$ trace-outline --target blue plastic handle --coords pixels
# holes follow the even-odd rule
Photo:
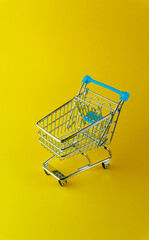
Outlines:
[[[90,76],[86,75],[83,79],[82,82],[87,84],[91,83],[91,82],[103,87],[104,87],[114,92],[119,94],[120,96],[120,100],[125,101],[127,101],[130,95],[128,92],[126,92],[120,91],[112,87],[97,81],[92,79]]]

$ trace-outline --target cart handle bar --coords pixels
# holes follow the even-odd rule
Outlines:
[[[125,101],[127,101],[130,95],[128,92],[124,92],[116,89],[103,83],[97,81],[92,79],[90,76],[86,75],[83,79],[82,82],[87,84],[91,83],[91,82],[103,87],[104,87],[114,92],[119,94],[120,96],[120,100]]]

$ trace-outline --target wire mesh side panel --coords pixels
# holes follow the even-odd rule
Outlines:
[[[55,111],[50,114],[39,122],[38,126],[40,127],[40,131],[38,133],[40,137],[39,140],[45,147],[54,153],[61,157],[63,150],[61,150],[70,146],[72,142],[72,140],[70,140],[62,144],[58,141],[56,140],[62,140],[66,138],[79,131],[80,129],[78,126],[78,108],[76,104],[74,99],[72,99],[72,100],[62,106]],[[81,127],[84,128],[84,123],[82,120],[81,125]],[[81,96],[83,96],[82,93]]]
[[[46,148],[55,154],[59,157],[65,159],[63,158],[71,157],[80,153],[88,151],[97,147],[103,143],[108,144],[108,140],[109,140],[114,131],[114,121],[111,122],[108,128],[107,127],[110,121],[112,115],[111,115],[117,105],[117,103],[112,102],[109,100],[88,90],[89,89],[84,89],[82,93],[50,114],[39,122],[38,125],[40,129],[39,133],[38,133],[40,137],[39,140]],[[66,141],[60,142],[65,139]],[[96,122],[100,122],[97,125]]]

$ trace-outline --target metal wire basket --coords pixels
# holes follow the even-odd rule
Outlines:
[[[46,173],[53,175],[57,179],[58,179],[61,186],[65,185],[67,182],[67,178],[78,173],[96,165],[102,163],[103,167],[105,168],[109,167],[111,153],[108,147],[105,147],[111,142],[122,106],[124,102],[128,100],[129,96],[129,93],[125,92],[118,91],[118,90],[94,80],[88,76],[84,76],[83,83],[77,96],[72,99],[45,117],[37,122],[37,127],[40,129],[38,133],[40,143],[44,146],[51,152],[55,154],[42,165]],[[79,169],[75,172],[67,176],[65,176],[60,172],[52,167],[49,163],[55,156],[62,160],[79,154],[82,154],[88,158],[88,164]],[[120,94],[120,102],[115,102],[92,91],[87,88],[87,86],[90,82],[94,83]],[[108,158],[93,164],[86,153],[88,151],[97,148],[102,147],[107,150],[108,150],[109,154]]]

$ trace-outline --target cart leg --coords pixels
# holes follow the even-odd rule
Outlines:
[[[107,150],[109,153],[109,157],[106,161],[102,162],[102,166],[105,170],[106,169],[110,167],[110,160],[112,156],[111,150],[107,147],[105,146],[102,147]]]
[[[80,151],[81,154],[86,157],[89,163],[88,165],[91,165],[91,161],[88,155],[87,154]]]
[[[105,146],[101,146],[109,152],[109,159],[113,158],[112,157],[112,153],[111,150],[107,147]]]
[[[50,171],[49,173],[48,169],[46,169],[46,166],[48,166],[50,160],[51,161],[55,156],[56,155],[53,156],[49,159],[43,164],[44,171],[46,175],[50,175]]]
[[[56,169],[51,165],[48,163],[57,156],[56,155],[53,156],[44,163],[43,166],[42,166],[44,170],[47,175],[51,175],[57,179],[61,187],[62,185],[62,187],[65,186],[67,184],[67,180],[64,178],[66,178],[60,171]]]

